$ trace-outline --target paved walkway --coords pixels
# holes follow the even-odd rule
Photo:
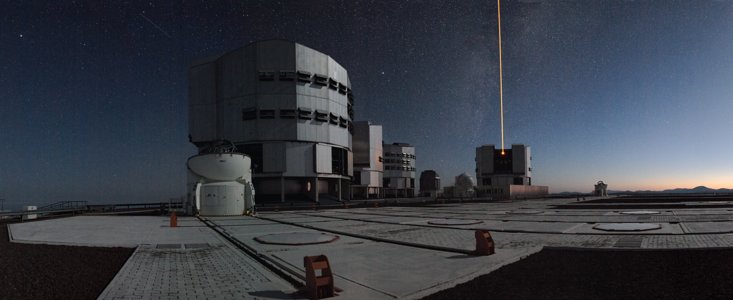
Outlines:
[[[274,276],[252,259],[244,255],[238,250],[221,243],[219,244],[184,244],[144,245],[139,247],[113,280],[99,297],[99,299],[273,299],[292,299],[293,288],[281,279]]]

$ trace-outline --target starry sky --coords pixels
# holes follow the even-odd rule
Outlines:
[[[0,198],[6,199],[6,207],[26,203],[40,204],[68,200],[85,200],[100,203],[165,201],[185,194],[186,159],[197,151],[187,140],[187,66],[193,59],[219,54],[257,40],[278,38],[295,41],[330,55],[348,70],[355,96],[356,119],[383,125],[385,142],[407,142],[416,146],[418,171],[435,169],[449,186],[462,171],[474,175],[475,146],[500,143],[496,1],[363,1],[303,1],[1,1],[0,13]],[[551,192],[574,191],[589,192],[596,180],[605,180],[613,190],[654,190],[702,185],[716,188],[733,187],[733,0],[665,1],[516,1],[502,2],[502,29],[506,144],[523,143],[533,147],[533,184],[550,186]]]

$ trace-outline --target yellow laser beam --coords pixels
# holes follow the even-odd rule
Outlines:
[[[501,25],[500,4],[500,0],[497,0],[497,10],[498,32],[499,66],[500,77],[499,75],[500,100],[500,115],[501,137],[501,154],[503,155],[505,154],[504,133],[504,123],[503,100],[503,88],[502,51]]]

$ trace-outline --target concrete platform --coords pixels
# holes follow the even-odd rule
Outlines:
[[[545,246],[583,248],[638,249],[673,249],[733,247],[733,212],[729,209],[648,209],[660,212],[653,214],[623,213],[630,210],[585,208],[581,209],[559,209],[556,205],[577,203],[574,198],[490,203],[449,204],[419,207],[393,207],[267,212],[260,212],[257,217],[213,217],[205,219],[230,238],[230,242],[196,218],[179,218],[180,228],[169,228],[167,217],[136,217],[88,216],[15,224],[8,227],[13,242],[95,246],[139,247],[100,298],[175,298],[293,298],[295,288],[236,246],[244,247],[291,278],[302,281],[304,276],[303,256],[328,255],[339,291],[338,299],[415,299],[472,279],[539,251]],[[334,242],[314,245],[277,245],[259,243],[255,238],[270,234],[288,234],[292,233],[324,233],[340,236]],[[489,256],[474,256],[467,254],[476,248],[474,234],[475,229],[489,229],[496,245],[496,254]],[[642,232],[616,232],[593,229],[600,223],[659,223],[661,228]],[[480,224],[466,224],[460,221],[481,220]]]

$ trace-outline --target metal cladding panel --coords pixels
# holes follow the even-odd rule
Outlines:
[[[314,171],[314,157],[315,155],[314,144],[310,143],[292,142],[285,142],[285,160],[286,164],[284,176],[301,177],[312,177],[316,175]]]
[[[482,173],[493,173],[494,171],[493,162],[495,149],[494,145],[487,145],[476,148],[476,161],[477,167],[479,174],[476,175],[479,177],[483,177]],[[478,184],[480,185],[483,183],[479,182]]]
[[[256,68],[257,72],[273,72],[277,78],[280,70],[287,71],[296,71],[295,56],[295,43],[278,40],[274,40],[257,43]],[[277,80],[267,81],[257,80],[257,93],[261,95],[274,94],[296,94],[296,85],[291,81],[285,81]]]
[[[268,173],[277,173],[285,171],[285,145],[282,143],[264,143],[263,146],[263,172]]]
[[[347,154],[347,172],[348,176],[353,176],[354,172],[353,167],[353,153],[350,151],[348,151]]]
[[[189,69],[189,106],[195,105],[210,104],[216,103],[216,64],[212,62],[200,65],[194,66]]]
[[[371,125],[369,129],[370,135],[370,140],[369,144],[370,152],[370,167],[373,169],[382,171],[384,169],[382,160],[383,156],[383,144],[382,125]]]
[[[242,118],[241,117],[241,100],[233,99],[221,101],[217,104],[217,124],[218,132],[217,138],[232,140],[236,140],[241,131]]]
[[[315,164],[317,173],[321,173],[332,174],[332,155],[331,146],[319,144],[315,144]]]
[[[218,80],[217,85],[217,93],[219,99],[227,99],[244,95],[252,91],[247,91],[248,87],[243,79],[244,79],[247,72],[251,72],[254,70],[248,70],[246,64],[245,48],[240,48],[222,55],[217,61],[218,72],[217,73]]]
[[[237,182],[221,182],[223,183],[207,184],[202,185],[199,212],[202,215],[206,215],[210,216],[219,215],[223,216],[228,215],[241,215],[244,211],[245,206],[244,201],[244,185]]]
[[[294,95],[287,95],[282,94],[278,95],[257,95],[257,106],[259,110],[273,110],[275,114],[274,119],[264,119],[260,118],[257,120],[248,121],[256,123],[258,129],[256,134],[250,135],[249,138],[255,137],[259,140],[265,141],[270,140],[296,140],[298,129],[297,127],[298,123],[297,119],[284,119],[279,116],[281,108],[285,108],[296,109],[296,99]]]
[[[296,43],[295,48],[295,67],[297,70],[310,72],[312,74],[319,74],[328,76],[329,72],[328,67],[328,56],[312,49]],[[322,98],[328,98],[328,87],[316,85],[317,84],[299,83],[296,88],[298,94],[321,97]]]
[[[354,130],[353,137],[352,148],[354,159],[353,163],[362,165],[370,164],[371,151],[370,146],[371,142],[370,129],[369,123],[366,121],[353,122]],[[369,168],[372,168],[371,164]]]
[[[189,106],[189,133],[193,142],[216,140],[217,134],[216,121],[217,123],[216,107],[213,103],[206,105],[197,105]]]
[[[527,170],[526,169],[526,161],[528,157],[527,155],[525,146],[520,144],[513,144],[512,147],[512,172],[516,174],[525,174]]]

